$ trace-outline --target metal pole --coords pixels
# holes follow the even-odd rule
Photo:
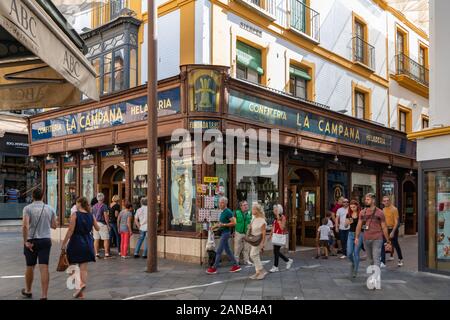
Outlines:
[[[147,90],[148,100],[148,135],[147,139],[148,145],[148,197],[148,232],[147,237],[148,245],[147,268],[147,272],[151,273],[157,271],[157,107],[157,52],[156,27],[156,14],[154,4],[154,0],[148,0],[148,37],[147,41],[148,45],[148,86]]]

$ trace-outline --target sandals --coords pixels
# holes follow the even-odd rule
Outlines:
[[[85,291],[86,285],[82,287],[81,287],[78,292],[74,293],[73,297],[76,298],[80,298],[84,297],[83,294],[84,289]]]
[[[21,292],[22,296],[26,298],[32,298],[32,293],[27,293],[24,288],[23,290],[22,288]]]

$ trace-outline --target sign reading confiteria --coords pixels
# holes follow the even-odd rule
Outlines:
[[[146,120],[148,115],[147,96],[143,96],[115,104],[74,114],[64,115],[59,117],[37,122],[32,124],[32,142],[69,135],[105,128],[127,124],[139,121]],[[180,113],[180,87],[169,90],[158,92],[158,116],[162,116]]]
[[[325,137],[331,137],[340,140],[366,146],[377,148],[382,150],[414,157],[416,150],[414,143],[404,138],[388,135],[377,130],[373,130],[353,125],[317,114],[296,109],[273,103],[269,101],[248,95],[235,90],[230,90],[229,103],[229,114],[280,127],[288,128],[311,133]]]

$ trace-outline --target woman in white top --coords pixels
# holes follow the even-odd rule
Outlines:
[[[250,256],[255,266],[256,273],[249,278],[254,279],[262,280],[267,274],[262,265],[260,258],[260,253],[263,251],[265,242],[266,234],[266,221],[264,212],[260,204],[254,203],[252,207],[252,211],[253,219],[251,223],[251,234],[255,236],[262,235],[262,240],[258,246],[251,246]]]

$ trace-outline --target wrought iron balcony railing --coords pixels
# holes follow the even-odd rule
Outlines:
[[[413,60],[407,56],[403,54],[397,54],[396,57],[396,75],[405,75],[419,83],[429,88],[429,70],[424,66]]]
[[[363,64],[369,68],[373,70],[375,69],[375,50],[374,46],[371,45],[358,36],[354,36],[352,41],[353,43],[353,61],[356,62]]]
[[[309,37],[310,38],[318,42],[320,41],[320,14],[316,11],[307,6],[306,4],[299,0],[290,0],[289,19],[288,18],[290,28]]]
[[[276,5],[275,0],[236,0],[239,2],[248,7],[255,9],[259,11],[273,20],[275,20],[276,9]]]

